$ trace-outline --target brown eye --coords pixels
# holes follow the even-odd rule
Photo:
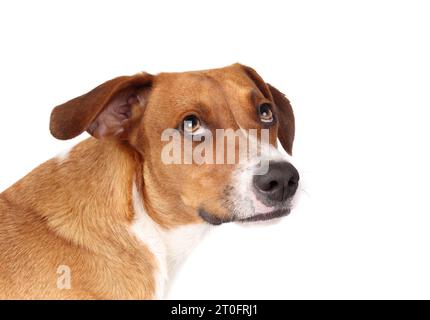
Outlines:
[[[188,133],[189,134],[195,133],[201,126],[201,124],[200,119],[193,115],[189,115],[183,120],[183,124],[184,132]]]
[[[272,106],[268,103],[264,103],[259,106],[259,113],[261,121],[265,123],[269,123],[273,122],[273,115],[271,107]]]

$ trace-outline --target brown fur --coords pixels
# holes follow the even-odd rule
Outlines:
[[[161,132],[167,128],[175,128],[188,113],[193,112],[202,116],[214,128],[259,128],[255,108],[257,104],[266,101],[275,104],[279,124],[271,128],[271,141],[274,145],[278,136],[285,149],[291,154],[294,132],[294,117],[288,100],[276,89],[267,85],[253,69],[237,64],[227,68],[185,73],[163,73],[153,77],[145,73],[111,80],[82,96],[55,108],[51,117],[51,133],[59,139],[71,139],[86,130],[99,139],[90,138],[74,147],[65,160],[51,159],[34,170],[0,195],[0,298],[84,299],[153,298],[155,286],[153,274],[157,267],[153,254],[128,231],[134,216],[132,205],[131,190],[134,180],[144,199],[147,212],[159,225],[167,229],[202,221],[196,212],[202,208],[222,218],[230,214],[220,200],[228,185],[233,166],[229,165],[163,165],[159,157],[164,144],[160,140]],[[58,265],[69,265],[72,271],[72,287],[69,291],[56,289]]]

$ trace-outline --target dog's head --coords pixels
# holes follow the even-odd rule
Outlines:
[[[87,93],[55,108],[52,113],[50,127],[52,134],[59,139],[70,139],[86,131],[96,138],[102,140],[115,140],[133,149],[140,157],[145,204],[158,222],[167,226],[178,225],[204,219],[207,223],[216,224],[231,221],[248,221],[265,220],[289,214],[292,199],[298,186],[299,174],[292,164],[276,149],[278,137],[285,150],[291,155],[294,137],[294,115],[289,101],[280,91],[268,84],[250,67],[236,64],[225,68],[183,73],[162,73],[155,76],[145,73],[115,78],[104,83]]]

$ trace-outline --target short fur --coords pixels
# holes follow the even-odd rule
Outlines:
[[[164,232],[204,223],[198,213],[202,208],[222,220],[232,215],[222,200],[230,186],[235,168],[230,165],[208,165],[202,166],[186,165],[166,166],[160,162],[160,153],[163,146],[160,136],[163,129],[176,127],[186,113],[191,111],[204,115],[216,128],[259,128],[254,106],[265,100],[275,105],[278,124],[270,129],[271,144],[276,145],[277,137],[291,155],[294,136],[294,118],[289,101],[276,89],[268,84],[251,68],[236,64],[225,68],[181,73],[163,73],[155,76],[144,73],[116,78],[105,83],[83,95],[55,108],[52,113],[50,127],[52,134],[59,139],[70,139],[86,131],[94,136],[77,145],[60,158],[50,159],[0,194],[0,299],[149,299],[157,296],[157,276],[160,266],[154,252],[132,230],[135,214],[133,199],[134,187],[143,201],[145,213]],[[71,267],[71,289],[57,289],[58,269],[61,265]]]

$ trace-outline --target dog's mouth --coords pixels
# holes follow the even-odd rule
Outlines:
[[[203,205],[198,211],[199,216],[206,222],[212,225],[219,225],[224,223],[233,222],[249,223],[266,221],[283,217],[289,215],[293,206],[293,196],[282,201],[278,201],[265,197],[260,194],[256,194],[253,190],[249,190],[249,192],[238,192],[236,188],[228,186],[225,190],[221,199],[222,206],[226,209],[227,214],[220,215],[204,209]]]
[[[229,218],[231,217],[222,218],[210,213],[207,211],[203,209],[199,209],[198,212],[199,216],[206,222],[212,225],[219,225],[225,223],[231,222],[235,220],[234,217]]]
[[[254,192],[250,192],[250,194],[247,200],[250,204],[252,208],[250,211],[253,213],[245,213],[245,215],[238,214],[241,218],[235,220],[242,222],[248,222],[265,221],[278,218],[285,216],[289,214],[291,210],[291,199],[281,202],[275,202],[266,200],[268,199],[261,200],[256,196]]]
[[[267,213],[258,213],[249,217],[241,219],[236,220],[242,222],[250,222],[265,221],[278,218],[285,216],[286,216],[291,212],[290,208],[286,208],[282,209],[278,209]]]
[[[233,216],[225,218],[221,218],[202,209],[199,210],[199,216],[206,222],[212,225],[220,225],[224,223],[233,222],[244,222],[242,223],[250,222],[254,222],[265,221],[283,217],[288,215],[292,209],[288,208],[284,208],[282,209],[276,209],[270,212],[264,213],[257,213],[245,218],[240,218]]]
[[[250,211],[246,210],[245,212],[238,212],[236,208],[230,208],[230,214],[226,217],[220,217],[214,214],[203,209],[198,210],[199,215],[203,220],[212,225],[219,225],[224,223],[233,222],[257,222],[270,220],[283,217],[288,215],[291,211],[291,206],[289,201],[281,205],[267,206],[257,201],[256,202],[250,199],[249,201],[250,207]]]

